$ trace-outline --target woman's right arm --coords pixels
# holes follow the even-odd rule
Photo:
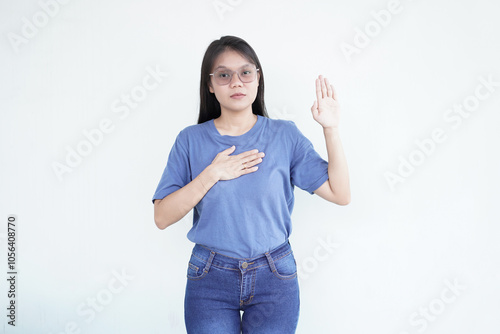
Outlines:
[[[161,199],[154,200],[154,219],[158,228],[163,229],[173,224],[181,219],[197,205],[205,195],[218,181],[234,179],[242,175],[257,171],[258,167],[256,165],[260,163],[265,154],[256,150],[247,151],[233,156],[229,155],[234,152],[235,148],[234,146],[221,152],[217,155],[210,165],[205,168],[196,178],[183,187]]]
[[[162,199],[156,199],[154,202],[154,219],[158,228],[163,229],[183,218],[186,214],[198,204],[212,186],[216,184],[218,181],[212,165],[209,165],[206,169],[201,172],[198,176],[185,186],[167,196]]]

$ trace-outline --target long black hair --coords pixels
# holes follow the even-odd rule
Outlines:
[[[198,124],[217,118],[221,115],[221,107],[214,94],[209,92],[210,75],[216,59],[220,54],[229,49],[237,52],[240,54],[259,69],[260,77],[257,95],[255,100],[252,105],[252,110],[253,114],[269,117],[266,110],[264,99],[264,75],[262,67],[258,58],[254,50],[247,42],[240,38],[233,36],[222,36],[219,40],[215,40],[210,44],[205,53],[202,63],[200,85],[200,108],[198,120]]]

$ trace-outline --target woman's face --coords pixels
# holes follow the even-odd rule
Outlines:
[[[212,74],[218,70],[222,70],[237,71],[233,74],[230,83],[225,85],[220,85],[215,82],[214,76],[211,76],[209,87],[210,92],[215,94],[216,98],[220,104],[222,112],[228,112],[237,113],[252,111],[252,104],[255,100],[257,95],[260,76],[259,71],[257,74],[256,79],[251,82],[245,83],[241,81],[237,74],[246,66],[255,66],[248,60],[235,51],[233,50],[227,50],[218,56],[215,61],[212,70]],[[240,94],[239,96],[234,94]]]

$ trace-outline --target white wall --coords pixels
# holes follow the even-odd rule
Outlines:
[[[151,200],[177,132],[197,120],[199,74],[203,53],[211,41],[227,34],[242,37],[256,49],[265,71],[267,107],[274,118],[292,119],[326,159],[321,127],[311,118],[310,108],[315,98],[314,77],[323,73],[335,86],[342,109],[341,134],[350,169],[353,202],[346,207],[332,205],[297,188],[292,243],[301,272],[301,316],[297,333],[381,334],[448,333],[497,333],[500,329],[499,215],[496,201],[500,198],[498,169],[500,86],[498,4],[490,1],[387,1],[250,1],[246,0],[136,1],[66,1],[33,1],[1,2],[0,143],[1,164],[0,183],[0,266],[7,277],[7,217],[17,215],[17,327],[7,326],[8,281],[0,279],[2,330],[9,333],[184,333],[183,304],[186,265],[192,246],[186,237],[193,215],[162,231],[155,227]],[[122,94],[139,93],[144,77],[154,70],[161,72],[157,84],[134,109],[123,107]],[[68,151],[80,149],[89,153],[58,177],[53,164],[67,165]],[[84,132],[101,126],[108,131],[96,144],[88,144]],[[384,24],[377,23],[374,14],[390,7],[392,17],[377,14]],[[359,37],[368,28],[369,40]],[[464,117],[455,111],[461,103]],[[387,181],[390,172],[395,183]]]

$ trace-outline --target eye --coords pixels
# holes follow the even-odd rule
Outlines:
[[[227,72],[219,72],[218,74],[217,72],[217,77],[222,78],[226,78],[230,76],[231,75]]]
[[[253,72],[251,69],[245,69],[241,71],[241,75],[244,76],[251,76]]]

